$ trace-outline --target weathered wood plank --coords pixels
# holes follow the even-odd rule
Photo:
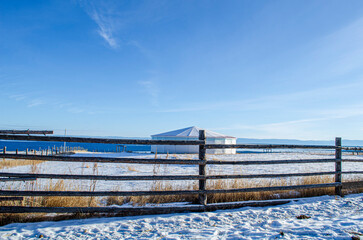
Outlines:
[[[34,177],[21,177],[17,178],[0,178],[0,182],[6,182],[21,181],[34,181],[37,179]]]
[[[39,136],[12,135],[0,135],[0,139],[7,140],[15,140],[36,141],[40,141],[63,142],[68,142],[91,143],[114,144],[125,144],[148,145],[198,145],[202,143],[201,141],[197,140],[154,140],[132,139],[122,139],[100,138],[89,138],[73,137]]]
[[[229,209],[245,207],[258,207],[273,206],[285,204],[292,202],[294,200],[285,199],[287,200],[276,200],[258,201],[238,202],[225,203],[221,203],[209,204],[206,206],[206,211],[212,211],[225,209]]]
[[[95,157],[83,157],[61,156],[45,156],[35,155],[13,154],[0,154],[0,158],[18,159],[31,160],[54,161],[86,162],[94,162],[117,163],[124,163],[147,164],[193,164],[191,165],[203,164],[206,162],[202,160],[175,159],[154,159],[132,158],[117,158]],[[300,159],[298,160],[268,160],[246,161],[234,161],[212,160],[207,160],[206,164],[225,165],[249,165],[272,164],[287,164],[310,163],[319,163],[336,162],[336,159]]]
[[[342,162],[363,162],[363,159],[342,159]]]
[[[199,167],[199,176],[203,177],[203,179],[200,179],[199,182],[199,189],[200,191],[204,191],[206,186],[206,178],[205,180],[206,172],[206,151],[205,147],[206,141],[206,134],[205,130],[200,130],[199,133],[199,140],[203,141],[203,144],[199,145],[199,160],[203,161],[203,164],[200,164]],[[207,205],[207,195],[205,194],[199,194],[199,203],[204,206]]]
[[[0,130],[0,134],[39,134],[44,135],[49,134],[53,134],[53,131],[51,130]]]
[[[233,189],[223,189],[209,190],[205,191],[209,194],[222,193],[229,193],[248,192],[254,192],[273,191],[288,190],[307,189],[317,188],[334,187],[341,185],[341,183],[325,183],[327,184],[323,184],[303,185],[298,185],[286,186],[266,187],[251,188]]]
[[[244,179],[263,178],[275,178],[294,177],[298,177],[313,176],[332,175],[337,173],[335,172],[314,172],[312,173],[297,173],[277,174],[263,174],[243,175],[212,175],[206,176],[206,179],[240,179],[238,178]]]
[[[208,149],[232,148],[249,149],[333,149],[337,148],[335,146],[321,145],[294,145],[280,144],[282,145],[274,144],[207,144],[206,147]]]
[[[273,200],[271,201],[253,201],[245,202],[227,203],[209,204],[205,206],[203,205],[191,205],[171,207],[134,207],[130,208],[116,207],[26,207],[18,206],[20,207],[13,206],[7,207],[8,206],[0,207],[0,213],[103,213],[122,214],[133,213],[152,214],[173,213],[190,212],[213,211],[221,209],[229,209],[247,207],[258,207],[273,206],[285,204],[289,203],[293,200]]]
[[[211,160],[207,161],[207,164],[222,165],[264,165],[283,164],[291,164],[310,163],[322,163],[335,162],[338,160],[334,159],[300,159],[298,160],[266,160],[246,161],[229,161],[215,160]]]
[[[22,197],[0,197],[0,202],[3,201],[23,201],[24,198]]]
[[[241,178],[245,179],[258,178],[271,178],[294,177],[313,176],[328,175],[332,175],[337,173],[335,172],[325,172],[303,173],[274,174],[265,174],[243,175],[208,175],[204,176],[200,175],[178,175],[148,176],[120,176],[98,175],[81,175],[59,174],[44,174],[22,173],[12,173],[0,172],[0,177],[7,177],[30,178],[40,178],[63,179],[67,179],[90,180],[100,180],[123,181],[144,181],[153,180],[151,181],[160,180],[186,180],[215,179],[234,179]],[[349,174],[358,174],[363,172],[346,172]]]
[[[335,153],[335,157],[337,161],[335,163],[335,171],[337,172],[335,175],[335,182],[337,183],[341,183],[342,181],[342,176],[341,172],[342,168],[342,155],[341,142],[341,138],[337,137],[335,140],[335,147],[336,145]],[[341,185],[339,185],[335,187],[335,194],[341,196],[342,196],[342,189]]]
[[[86,191],[26,191],[4,190],[0,190],[0,196],[78,196],[83,197],[91,196],[95,197],[100,196],[142,196],[153,195],[157,196],[166,195],[186,195],[204,193],[204,192],[197,190],[191,190],[169,191],[96,191],[92,192]]]
[[[363,181],[357,181],[353,182],[343,182],[343,186],[342,184],[343,189],[356,189],[363,188]]]
[[[104,191],[97,191],[93,192],[83,191],[24,191],[4,190],[0,190],[0,196],[95,196],[143,196],[152,195],[156,196],[165,195],[180,195],[203,194],[226,193],[249,192],[275,191],[284,190],[291,190],[302,189],[317,188],[332,187],[341,186],[341,183],[327,183],[325,184],[303,185],[284,186],[268,187],[249,188],[235,189],[227,189],[205,190],[204,191],[198,190],[190,190],[168,191]]]
[[[363,147],[342,147],[343,150],[360,151],[363,151]]]
[[[363,174],[363,171],[345,171],[343,172],[341,173],[343,174]]]
[[[0,208],[0,213],[99,213],[126,214],[130,213],[151,214],[174,213],[178,212],[197,211],[204,211],[204,207],[199,205],[192,206],[188,206],[178,207],[132,207],[128,208],[118,207],[24,207],[20,206],[10,207],[5,206]]]
[[[110,163],[121,163],[144,164],[182,164],[197,165],[205,162],[200,160],[176,159],[156,159],[134,158],[126,158],[122,157],[118,158],[98,157],[83,157],[61,156],[43,156],[39,155],[9,154],[0,154],[0,158],[17,159],[30,160],[53,161],[76,162],[87,162]]]
[[[28,177],[39,178],[62,179],[67,179],[90,180],[98,180],[121,181],[142,181],[153,180],[151,181],[160,180],[194,180],[205,179],[205,177],[197,175],[178,175],[148,176],[120,176],[98,175],[80,175],[58,174],[44,174],[12,173],[0,173],[0,177]]]

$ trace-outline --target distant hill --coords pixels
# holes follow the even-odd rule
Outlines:
[[[336,141],[330,140],[329,141],[323,140],[306,140],[286,139],[263,139],[243,138],[238,138],[237,140],[237,144],[284,144],[305,145],[334,145]],[[342,139],[342,145],[345,146],[363,146],[363,140],[346,140]]]

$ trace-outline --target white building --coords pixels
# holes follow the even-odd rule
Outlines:
[[[186,128],[172,131],[158,134],[151,136],[153,140],[199,140],[199,130],[204,130],[194,126]],[[199,153],[199,145],[151,145],[151,152],[164,153]],[[231,136],[227,136],[207,130],[205,130],[206,134],[206,144],[236,144],[236,138]],[[206,153],[213,154],[236,154],[236,149],[208,149]]]

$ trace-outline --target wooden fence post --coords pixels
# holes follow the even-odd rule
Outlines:
[[[3,151],[4,154],[6,154],[6,146],[4,146]]]
[[[336,146],[335,153],[335,159],[337,160],[335,164],[335,171],[339,173],[337,173],[335,175],[335,182],[338,183],[342,183],[341,170],[342,172],[342,155],[341,142],[341,138],[339,137],[338,136],[335,140],[335,148]],[[342,186],[336,186],[335,189],[335,195],[343,196],[342,195]]]
[[[26,148],[26,155],[28,155],[28,148]]]
[[[205,130],[200,130],[199,133],[199,140],[204,141],[204,143],[199,145],[199,160],[205,161],[204,162],[204,163],[199,165],[199,175],[205,177],[206,175],[206,150],[205,146],[206,142],[206,135]],[[199,203],[204,206],[207,205],[207,194],[201,193],[203,194],[199,194]],[[200,191],[204,191],[206,188],[206,180],[205,178],[199,180],[199,189]]]

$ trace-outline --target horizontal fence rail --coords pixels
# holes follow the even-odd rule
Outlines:
[[[334,149],[338,148],[336,146],[316,145],[289,145],[283,144],[285,145],[273,144],[207,144],[205,145],[206,149],[219,149],[230,148],[251,149]]]
[[[342,162],[363,162],[363,159],[343,159]]]
[[[34,181],[37,179],[33,177],[21,177],[19,178],[0,178],[0,182],[6,182],[21,181]]]
[[[176,164],[197,165],[205,162],[200,160],[176,159],[169,159],[135,158],[130,158],[122,157],[118,158],[98,157],[81,157],[59,156],[47,156],[35,155],[13,154],[0,154],[0,158],[18,159],[27,160],[53,161],[64,162],[84,162],[91,163],[89,162],[106,163],[119,163],[142,164]]]
[[[272,206],[284,204],[292,202],[289,200],[270,200],[268,201],[252,201],[246,202],[226,203],[222,203],[208,204],[207,206],[201,205],[192,205],[169,207],[132,207],[134,208],[126,207],[128,208],[122,207],[8,207],[6,206],[0,207],[0,213],[98,213],[127,214],[131,213],[152,214],[179,213],[189,211],[199,212],[204,211],[212,211],[224,209],[247,207],[257,207]]]
[[[53,134],[53,131],[47,130],[0,130],[0,134],[29,134],[27,135],[32,134],[40,134],[42,135]]]
[[[274,191],[284,191],[321,188],[334,188],[336,195],[342,196],[342,189],[359,188],[363,186],[363,181],[348,183],[342,182],[342,174],[363,174],[359,168],[355,171],[342,171],[342,162],[361,163],[363,159],[342,159],[342,150],[359,151],[363,149],[359,147],[341,147],[341,138],[336,138],[335,146],[319,145],[253,144],[207,144],[205,131],[200,131],[198,140],[187,141],[169,140],[114,139],[104,138],[90,138],[47,136],[33,136],[29,134],[45,134],[28,131],[17,133],[12,133],[8,130],[0,134],[0,139],[11,140],[93,143],[112,144],[161,145],[194,145],[199,146],[199,154],[198,159],[170,159],[156,158],[114,157],[77,157],[69,155],[55,155],[47,155],[25,154],[11,154],[4,151],[0,155],[0,159],[13,159],[64,162],[103,163],[151,164],[156,165],[163,164],[196,165],[199,169],[199,174],[193,175],[178,175],[169,173],[169,175],[107,175],[28,173],[22,173],[0,172],[0,182],[23,181],[33,181],[39,179],[60,179],[114,181],[162,181],[166,180],[177,181],[198,181],[198,189],[194,190],[156,191],[68,191],[0,190],[0,199],[20,199],[24,197],[40,197],[59,196],[72,197],[76,196],[83,197],[94,197],[117,196],[123,197],[136,196],[196,195],[199,199],[199,205],[191,205],[180,207],[137,207],[133,208],[93,207],[62,208],[46,207],[0,207],[0,212],[55,212],[62,213],[79,212],[88,213],[105,212],[109,213],[146,212],[160,212],[205,211],[245,206],[263,206],[288,203],[292,200],[237,203],[209,204],[207,199],[213,194],[227,194]],[[223,149],[226,148],[255,149],[322,149],[335,150],[335,157],[319,159],[261,160],[248,160],[244,161],[228,160],[207,160],[206,149]],[[237,165],[241,166],[254,165],[305,164],[331,163],[335,165],[335,171],[298,173],[264,174],[232,174],[208,175],[206,169],[207,165]],[[319,176],[326,175],[334,176],[334,182],[317,184],[259,187],[223,189],[208,189],[207,181],[223,179],[256,179]]]
[[[22,197],[0,197],[0,202],[7,201],[22,201],[25,199]]]
[[[363,181],[358,181],[354,182],[344,182],[343,184],[343,188],[348,189],[350,189],[363,188]]]
[[[247,161],[235,161],[213,160],[200,160],[178,159],[171,159],[133,158],[121,157],[117,158],[99,157],[81,157],[59,156],[47,156],[35,155],[13,154],[0,154],[0,158],[18,159],[29,160],[51,161],[70,162],[86,162],[109,163],[121,163],[144,164],[182,164],[197,165],[206,163],[216,165],[263,165],[286,164],[311,163],[324,163],[342,161],[342,160],[332,159],[308,159],[286,160],[269,160]],[[362,160],[343,160],[343,161],[361,162]]]
[[[212,179],[235,179],[268,178],[297,177],[310,176],[314,176],[333,175],[338,173],[347,174],[363,174],[363,171],[339,172],[332,171],[330,172],[324,172],[302,173],[273,174],[265,174],[243,175],[208,175],[204,176],[198,175],[181,175],[143,176],[121,176],[99,175],[91,175],[49,174],[42,174],[20,173],[0,173],[0,177],[9,177],[8,179],[0,178],[0,181],[4,180],[9,181],[16,180],[37,179],[41,178],[52,179],[69,179],[88,180],[123,181],[145,181],[152,180],[150,181],[161,180],[189,180]]]
[[[249,161],[223,161],[215,160],[207,161],[208,164],[221,165],[266,165],[285,164],[291,164],[310,163],[324,163],[341,161],[342,160],[332,159],[305,159],[301,160],[300,159],[296,160],[269,160]]]
[[[189,190],[167,191],[96,191],[92,192],[88,191],[24,191],[4,190],[0,190],[0,196],[81,196],[86,197],[91,196],[95,197],[110,196],[151,196],[174,195],[182,195],[205,194],[232,193],[258,192],[269,191],[285,190],[308,189],[316,188],[331,187],[342,186],[342,183],[328,183],[324,184],[301,185],[285,186],[263,187],[250,188],[228,189],[201,190]]]
[[[36,141],[59,142],[67,142],[90,143],[114,144],[124,144],[147,145],[198,145],[203,143],[202,141],[194,140],[154,140],[132,139],[120,139],[98,138],[91,138],[71,137],[67,137],[45,136],[38,136],[16,135],[0,135],[0,139],[7,140],[13,140]]]
[[[342,147],[343,150],[356,151],[363,151],[363,147]]]

